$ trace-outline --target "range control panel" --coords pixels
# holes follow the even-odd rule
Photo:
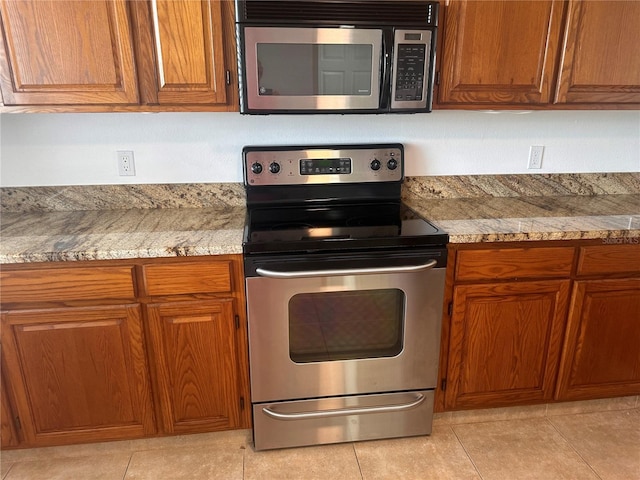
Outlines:
[[[357,183],[380,182],[401,182],[404,175],[403,144],[376,144],[370,145],[326,146],[306,147],[243,147],[243,161],[245,184],[251,186],[296,185],[313,184]]]

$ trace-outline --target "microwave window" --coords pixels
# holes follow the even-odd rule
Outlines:
[[[259,96],[327,96],[336,95],[359,96],[371,96],[373,57],[373,46],[369,44],[258,43],[257,48]]]

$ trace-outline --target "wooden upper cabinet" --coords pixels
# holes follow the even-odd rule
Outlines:
[[[51,1],[37,0],[0,0],[1,27],[0,54],[0,87],[6,111],[63,111],[70,112],[93,111],[191,111],[237,110],[237,85],[230,85],[236,78],[235,60],[234,2],[219,0],[68,0]]]
[[[535,104],[548,103],[552,98],[556,59],[560,38],[563,7],[563,1],[475,1],[452,0],[446,11],[446,16],[443,28],[443,46],[441,56],[439,95],[439,104]]]
[[[0,83],[5,105],[106,104],[137,104],[139,100],[132,42],[132,31],[125,0],[50,1],[36,0],[3,0],[0,4],[4,48],[0,48]]]
[[[640,43],[640,1],[585,1],[569,1],[563,53],[556,96],[556,103],[640,103],[640,57],[638,50]]]
[[[192,1],[154,0],[150,2],[133,2],[132,7],[139,23],[140,41],[140,54],[139,58],[141,87],[143,91],[144,103],[167,105],[186,104],[223,104],[227,101],[225,59],[223,45],[223,35],[222,6],[219,1]]]

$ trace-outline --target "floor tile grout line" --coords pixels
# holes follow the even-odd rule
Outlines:
[[[544,418],[551,426],[563,439],[567,444],[575,453],[588,467],[594,474],[598,479],[602,480],[602,478],[589,462],[583,457],[573,444],[561,431],[551,420],[550,418]],[[574,415],[579,415],[578,413]]]
[[[133,453],[130,453],[128,462],[127,463],[122,480],[125,480],[130,466],[132,461]]]
[[[3,480],[8,477],[9,474],[14,467],[17,462],[12,462],[4,476],[2,478]]]
[[[364,480],[364,477],[360,463],[357,453],[356,444],[355,442],[352,442],[352,446],[356,460],[360,474],[360,479],[363,480]]]
[[[246,472],[246,462],[247,448],[252,448],[248,445],[244,445],[244,447],[242,453],[242,480],[245,480]]]
[[[461,440],[453,427],[455,426],[450,424],[449,428],[452,432],[456,438],[469,460],[472,464],[474,468],[481,480],[484,480],[484,478],[470,454],[464,444]]]

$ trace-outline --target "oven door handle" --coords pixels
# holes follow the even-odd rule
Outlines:
[[[398,267],[381,267],[354,269],[315,270],[311,271],[299,271],[291,272],[270,270],[262,268],[256,268],[256,273],[261,276],[270,278],[285,279],[289,279],[315,277],[344,276],[349,275],[382,274],[406,273],[417,272],[434,268],[437,264],[437,260],[433,259],[424,264]]]
[[[365,414],[384,413],[404,411],[417,407],[424,402],[426,397],[423,394],[417,393],[412,401],[405,403],[368,407],[352,407],[348,408],[319,411],[295,412],[286,413],[277,411],[271,408],[271,406],[262,408],[263,413],[272,418],[279,420],[299,420],[323,418],[341,416]]]

